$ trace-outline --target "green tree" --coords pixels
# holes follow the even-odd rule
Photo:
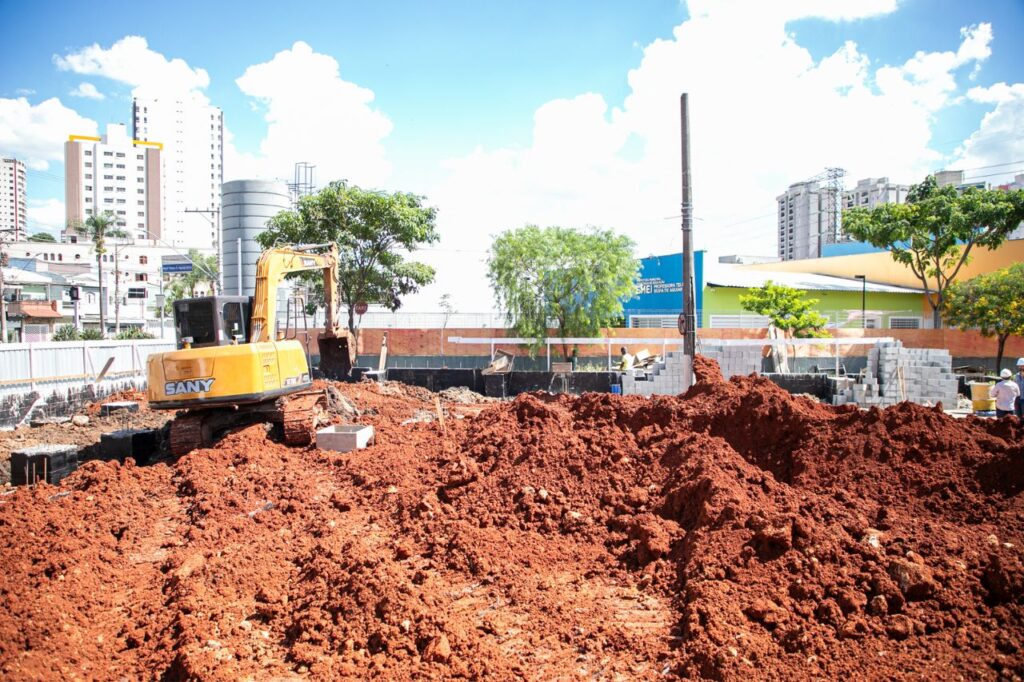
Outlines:
[[[106,331],[106,320],[107,298],[103,280],[103,257],[107,252],[107,239],[125,238],[129,235],[123,230],[116,226],[116,219],[113,213],[109,211],[91,216],[82,223],[74,225],[71,227],[82,234],[92,242],[98,268],[100,307],[100,334],[105,337]]]
[[[39,231],[28,236],[27,241],[34,242],[56,243],[56,239],[51,233]]]
[[[264,248],[310,244],[336,243],[339,248],[338,292],[341,305],[346,308],[348,329],[355,336],[358,328],[354,307],[357,302],[379,303],[394,311],[401,307],[401,299],[433,281],[436,272],[431,266],[406,259],[402,252],[413,252],[421,245],[437,242],[439,237],[436,227],[436,209],[423,205],[424,197],[409,193],[365,190],[337,180],[316,193],[300,198],[296,210],[283,212],[268,221],[267,229],[256,238]],[[297,277],[309,283],[315,299],[323,302],[322,279],[314,273],[300,273]]]
[[[219,273],[216,254],[205,255],[196,249],[189,249],[187,257],[192,264],[192,270],[175,279],[181,282],[182,293],[187,292],[190,298],[196,297],[196,290],[203,284],[207,284],[211,293],[215,291]]]
[[[750,289],[739,297],[739,303],[746,310],[769,318],[769,324],[780,331],[788,338],[819,338],[829,336],[823,329],[829,320],[813,309],[820,299],[805,299],[806,292],[773,282],[769,279],[762,287]]]
[[[1024,336],[1024,263],[1016,263],[1010,267],[977,276],[966,281],[953,283],[946,292],[943,313],[949,325],[962,329],[977,329],[983,336],[997,338],[997,370],[1001,365],[1006,341],[1011,335]]]
[[[601,329],[622,315],[622,301],[633,296],[639,265],[633,254],[634,244],[631,239],[608,230],[582,231],[570,228],[527,226],[501,234],[492,244],[488,260],[488,275],[500,307],[505,311],[517,336],[536,339],[530,350],[535,353],[540,346],[540,340],[553,328],[559,337],[595,337]],[[568,361],[570,354],[567,345],[563,344],[563,353]]]
[[[772,282],[768,279],[762,287],[749,289],[747,293],[739,297],[739,302],[744,309],[769,318],[769,338],[778,339],[780,334],[785,338],[819,338],[828,336],[824,329],[828,319],[812,309],[820,300],[805,298],[806,292]],[[788,348],[783,350],[773,345],[772,354],[777,371],[788,372]]]
[[[969,262],[971,251],[977,246],[993,249],[999,246],[1024,219],[1024,190],[1008,191],[968,188],[960,192],[954,186],[938,187],[934,176],[929,176],[922,183],[911,187],[906,204],[883,204],[872,209],[856,208],[844,213],[844,231],[855,239],[889,250],[895,261],[908,267],[921,282],[933,311],[934,327],[941,327],[945,295],[965,264]]]

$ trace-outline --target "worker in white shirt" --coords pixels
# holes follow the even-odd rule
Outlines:
[[[990,390],[990,397],[995,398],[996,402],[996,414],[997,418],[1001,418],[1005,416],[1014,415],[1016,401],[1020,396],[1020,390],[1013,378],[1012,372],[1008,369],[1003,369],[1000,374],[1001,381],[994,385]]]
[[[628,353],[626,347],[620,347],[620,361],[618,367],[619,370],[623,371],[632,369],[634,363],[634,356]]]

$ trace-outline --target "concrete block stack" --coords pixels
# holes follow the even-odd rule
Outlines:
[[[648,370],[635,370],[625,373],[622,378],[622,394],[643,395],[677,395],[686,391],[689,387],[686,383],[685,378],[689,373],[690,359],[680,352],[669,352],[662,362],[658,363]]]
[[[704,342],[698,350],[699,354],[717,361],[722,371],[723,377],[727,379],[737,375],[746,376],[752,373],[760,372],[762,368],[762,348],[758,346],[729,346]]]
[[[849,377],[839,388],[833,400],[834,404],[857,404],[863,406],[889,406],[904,401],[933,405],[942,402],[945,407],[951,408],[957,406],[958,394],[958,383],[956,375],[952,371],[952,357],[947,349],[918,349],[904,348],[901,341],[879,342],[869,353],[866,370],[860,381]]]

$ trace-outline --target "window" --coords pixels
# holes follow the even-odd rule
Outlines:
[[[116,180],[121,181],[125,181],[126,179],[126,177],[122,175],[123,176],[118,176],[117,175]]]
[[[140,194],[144,194],[145,192],[145,190],[141,188],[139,189],[137,189],[137,193]]]
[[[113,175],[105,175],[102,177],[106,180],[111,180],[113,179]]]
[[[90,168],[93,166],[92,162],[85,162],[85,167]]]
[[[138,166],[137,169],[138,172],[143,172],[144,170],[144,166]],[[138,179],[141,181],[141,178]]]
[[[113,186],[104,186],[103,190],[107,192],[113,191]]]
[[[93,213],[93,209],[89,208],[85,210],[87,215],[92,215]],[[77,243],[77,238],[75,237],[71,237],[71,243]]]
[[[90,191],[93,189],[91,185],[86,185],[85,188],[86,191]]]
[[[139,263],[140,265],[144,265],[148,264],[148,256],[144,255],[140,255],[139,258]]]
[[[116,157],[123,158],[125,157],[125,154],[122,152],[118,152],[117,154],[116,152]]]
[[[889,329],[921,329],[921,317],[916,317],[891,316],[889,319]]]
[[[145,157],[141,154],[138,154],[137,157],[138,160],[141,160]]]
[[[106,157],[108,157],[112,156],[112,152],[108,151],[106,151],[102,154]]]
[[[85,174],[85,179],[92,179],[92,174]]]
[[[143,287],[138,288],[132,287],[128,289],[127,298],[132,299],[143,299],[147,298],[147,290]]]
[[[113,164],[109,163],[105,163],[104,166],[104,168],[111,169],[109,168],[113,168]]]
[[[148,275],[145,273],[135,273],[135,281],[144,282],[148,280]]]
[[[90,150],[85,150],[85,156],[92,156],[93,152]]]
[[[123,199],[117,199],[117,203],[120,204],[124,204],[127,202]],[[108,199],[107,201],[109,201]]]
[[[139,217],[144,217],[145,215],[145,213],[141,211],[137,213],[138,218]],[[144,258],[146,257],[141,257]]]
[[[119,169],[124,169],[125,167],[125,165],[123,164],[118,164],[115,166]]]
[[[141,206],[145,204],[145,202],[141,200],[140,200],[136,203]]]

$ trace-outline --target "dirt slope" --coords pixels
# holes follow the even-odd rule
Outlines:
[[[1022,568],[1024,460],[1021,429],[1007,421],[956,420],[914,405],[862,412],[791,397],[766,380],[746,378],[721,383],[702,363],[703,382],[681,398],[528,395],[466,412],[447,402],[445,426],[424,419],[436,410],[433,394],[393,385],[338,386],[348,417],[377,426],[377,446],[350,456],[284,447],[256,425],[172,462],[143,467],[90,463],[59,487],[41,486],[0,497],[0,674],[7,679],[577,679],[653,679],[668,675],[699,679],[886,678],[992,679],[1024,675],[1024,572]]]

